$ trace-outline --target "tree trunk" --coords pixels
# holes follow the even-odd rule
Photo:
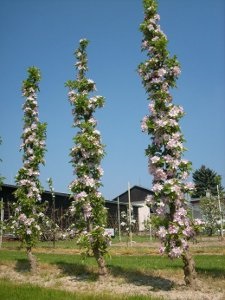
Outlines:
[[[32,254],[31,247],[27,247],[27,254],[30,270],[31,273],[36,273],[37,269],[37,261],[36,257]]]
[[[98,249],[94,249],[93,251],[95,259],[96,259],[99,269],[99,275],[105,276],[108,272],[108,269],[107,271],[105,260],[103,256],[101,255],[99,250]]]
[[[190,286],[195,287],[196,285],[196,276],[195,263],[192,256],[188,250],[182,255],[182,259],[184,263],[184,268],[183,266],[184,274],[184,280],[187,286]]]

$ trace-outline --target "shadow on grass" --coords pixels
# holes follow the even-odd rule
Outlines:
[[[119,266],[108,265],[109,272],[112,276],[117,277],[122,277],[129,283],[139,286],[145,285],[151,287],[153,291],[160,291],[158,290],[168,291],[172,289],[174,285],[174,282],[163,278],[164,277],[154,276],[148,275],[136,270],[128,270]],[[54,263],[58,266],[65,275],[69,276],[76,277],[76,280],[85,281],[96,281],[100,278],[97,272],[97,267],[91,267],[81,263],[66,263],[62,261],[59,261]],[[106,278],[105,280],[107,280],[107,276]]]
[[[88,267],[84,264],[80,263],[68,263],[61,261],[59,261],[55,263],[63,273],[64,274],[68,276],[75,276],[76,278],[76,280],[91,281],[97,281],[99,277],[98,273],[95,270]]]
[[[28,259],[18,259],[15,266],[15,271],[20,272],[29,272],[31,271],[31,267],[29,262]]]
[[[118,276],[125,278],[125,280],[129,283],[135,284],[135,285],[139,286],[143,285],[151,287],[153,291],[157,291],[161,290],[164,291],[168,291],[172,289],[174,285],[174,282],[172,281],[159,276],[154,276],[145,274],[140,271],[135,270],[131,270],[125,269],[119,266],[115,266],[111,265],[110,268],[110,272],[113,276],[117,277]]]

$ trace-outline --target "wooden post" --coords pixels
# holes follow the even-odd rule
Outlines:
[[[131,216],[131,204],[130,189],[130,185],[128,181],[128,205],[129,221],[129,237],[131,247],[132,245],[132,231]]]
[[[56,235],[56,225],[55,210],[55,195],[53,191],[52,193],[53,209],[53,246],[55,249]]]
[[[2,246],[2,242],[3,232],[3,228],[4,212],[4,205],[3,198],[1,198],[0,209],[1,218],[0,219],[1,220],[0,223],[0,249]]]
[[[221,231],[221,240],[223,240],[223,216],[221,206],[220,197],[219,190],[219,186],[217,185],[218,202],[220,215],[220,219]]]
[[[149,233],[150,241],[152,241],[152,230],[151,217],[151,207],[149,207],[149,221],[150,219],[149,226]]]

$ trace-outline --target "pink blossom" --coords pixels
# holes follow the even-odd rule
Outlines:
[[[177,66],[176,66],[171,69],[171,70],[174,75],[174,76],[178,76],[181,72],[180,68]]]
[[[166,126],[168,122],[165,120],[160,119],[156,119],[155,122],[159,127],[165,127]]]
[[[158,231],[157,234],[159,238],[164,239],[166,236],[168,232],[167,231],[164,226],[160,226]]]
[[[157,72],[159,77],[163,77],[166,73],[167,71],[163,68],[159,69]]]
[[[192,228],[188,226],[188,227],[185,228],[182,232],[185,236],[190,237],[194,235],[194,232]]]
[[[154,84],[161,83],[162,82],[162,78],[158,77],[154,77],[151,79],[151,83]]]
[[[154,36],[156,37],[152,38],[152,41],[156,41],[160,38],[158,36]]]
[[[158,156],[154,156],[150,158],[151,162],[154,164],[160,161],[160,157]]]
[[[166,247],[162,246],[159,248],[159,253],[162,254],[164,254],[166,250]]]
[[[183,239],[181,239],[182,247],[185,251],[186,250],[190,247],[189,246],[187,242],[187,240]]]
[[[26,221],[27,218],[25,214],[23,213],[19,215],[18,220],[22,222]]]
[[[144,116],[143,120],[142,118],[141,127],[142,131],[144,132],[148,130],[147,122],[148,120],[148,116]]]
[[[142,49],[147,49],[148,45],[147,41],[143,41],[142,44]]]
[[[194,218],[194,225],[198,226],[203,225],[206,223],[200,219],[196,218],[195,220]]]
[[[188,178],[189,174],[189,173],[185,171],[185,173],[184,171],[181,175],[181,179],[183,180],[186,180]]]
[[[179,230],[179,228],[173,224],[170,224],[169,229],[168,227],[168,232],[171,234],[177,234]]]
[[[170,258],[179,258],[181,255],[183,251],[182,250],[180,247],[172,247],[171,250],[168,255],[169,255]]]
[[[156,210],[157,215],[162,216],[164,216],[166,211],[165,206],[166,205],[161,206],[163,205],[159,206],[158,206]]]
[[[84,215],[85,219],[88,218],[92,217],[91,216],[92,208],[90,204],[91,203],[88,203],[84,205],[83,208]]]
[[[148,30],[150,31],[154,30],[154,26],[151,24],[147,26]]]
[[[157,183],[155,183],[152,188],[152,191],[155,192],[160,192],[163,188],[163,186],[161,184]]]
[[[191,182],[187,182],[185,185],[185,188],[188,190],[194,190],[195,188],[195,184]]]
[[[159,19],[160,21],[160,15],[158,14],[157,13],[154,17],[154,19],[158,21]]]
[[[159,168],[157,168],[154,173],[155,179],[158,180],[166,180],[167,179],[167,175],[164,171],[163,169]]]

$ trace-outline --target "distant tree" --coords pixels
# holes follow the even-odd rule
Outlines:
[[[130,212],[129,214],[129,208],[127,208],[127,211],[122,211],[121,214],[121,225],[120,223],[123,232],[124,231],[127,235],[127,246],[129,243],[129,238],[131,243],[132,241],[132,234],[134,231],[136,223],[136,221],[133,216],[133,207],[131,207]]]
[[[217,223],[220,218],[220,213],[218,205],[218,201],[216,197],[214,196],[210,196],[210,195],[207,197],[202,197],[200,200],[200,206],[202,214],[202,217],[205,225],[205,229],[209,236],[211,236],[217,227]]]
[[[203,165],[193,173],[193,180],[196,189],[193,195],[194,198],[203,197],[205,197],[207,192],[208,192],[213,196],[217,195],[217,184],[219,188],[219,192],[222,193],[224,190],[221,183],[222,177],[213,170],[209,168],[208,168],[204,165]]]

